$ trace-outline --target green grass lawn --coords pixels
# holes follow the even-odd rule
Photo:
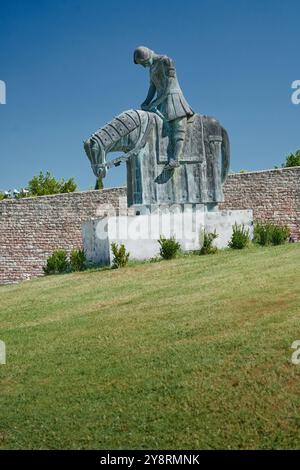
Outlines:
[[[300,243],[270,248],[251,248],[241,251],[225,251],[213,256],[187,256],[173,261],[134,265],[121,270],[99,271],[48,277],[0,288],[0,339],[7,343],[7,365],[0,365],[0,448],[9,449],[151,449],[239,449],[300,448],[300,366],[291,364],[292,342],[300,338]]]

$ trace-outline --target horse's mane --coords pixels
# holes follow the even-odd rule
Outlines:
[[[118,141],[122,138],[127,136],[141,125],[141,119],[143,111],[130,109],[132,110],[125,111],[113,119],[103,127],[97,130],[92,136],[100,140],[104,147],[105,146]]]

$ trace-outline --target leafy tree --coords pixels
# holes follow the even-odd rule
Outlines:
[[[0,190],[0,201],[4,199],[5,197],[4,192],[3,194]]]
[[[56,180],[54,176],[52,176],[50,172],[45,172],[47,173],[40,172],[39,175],[35,176],[29,181],[28,185],[29,195],[32,196],[38,196],[65,193],[73,192],[78,188],[73,178],[66,180],[62,179]]]
[[[286,157],[286,163],[281,166],[286,167],[300,166],[300,149],[293,153],[292,153]]]

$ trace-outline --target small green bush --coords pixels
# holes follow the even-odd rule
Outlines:
[[[274,225],[273,228],[271,236],[271,243],[274,245],[280,245],[286,243],[286,242],[290,235],[290,229],[286,226]]]
[[[217,231],[211,232],[207,232],[204,230],[201,235],[201,238],[200,243],[202,243],[202,246],[199,253],[201,255],[213,254],[217,252],[217,247],[213,246],[213,242],[218,236],[219,235],[215,232]]]
[[[126,266],[128,262],[130,254],[129,252],[126,252],[125,245],[121,244],[119,248],[117,244],[118,243],[114,242],[111,244],[111,248],[114,256],[112,264],[112,268],[116,269],[119,268]]]
[[[270,243],[271,225],[272,224],[264,223],[256,223],[254,226],[254,237],[253,239],[254,243],[264,246],[268,245]]]
[[[228,244],[229,247],[235,249],[242,249],[249,245],[250,240],[249,231],[244,225],[238,225],[236,222],[233,226],[233,232],[230,240]]]
[[[268,223],[256,223],[254,227],[254,242],[262,246],[271,245],[277,245],[284,244],[287,240],[290,235],[290,229],[285,225],[285,226]]]
[[[167,260],[175,258],[176,256],[179,252],[181,248],[180,243],[176,241],[175,237],[167,238],[160,236],[160,238],[158,242],[160,246],[160,255],[163,259]]]
[[[43,269],[45,274],[50,275],[50,274],[54,274],[65,273],[70,271],[70,264],[65,250],[55,250],[52,255],[48,257],[46,266]]]
[[[82,271],[87,268],[86,267],[86,257],[83,249],[73,249],[70,254],[70,266],[72,271]]]

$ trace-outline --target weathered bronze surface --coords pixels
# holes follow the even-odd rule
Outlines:
[[[223,201],[222,187],[229,170],[230,156],[229,140],[226,130],[213,118],[195,113],[185,99],[178,82],[174,62],[166,56],[159,55],[147,48],[141,47],[134,51],[134,62],[150,69],[150,88],[146,99],[139,110],[130,110],[122,113],[93,134],[83,145],[96,176],[105,176],[108,169],[126,160],[127,168],[128,205],[139,204],[145,205],[194,203],[215,204]],[[122,151],[125,155],[107,163],[106,154],[115,151]]]

